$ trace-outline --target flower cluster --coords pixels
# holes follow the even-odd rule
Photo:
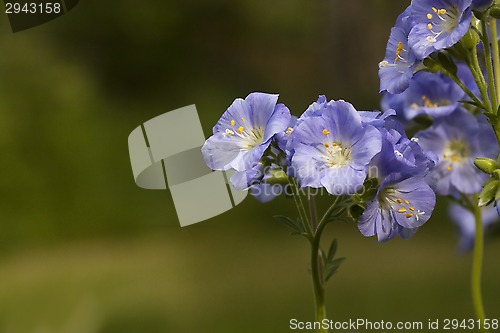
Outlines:
[[[420,67],[422,60],[437,51],[445,49],[454,45],[468,32],[472,18],[472,0],[413,0],[410,5],[398,18],[395,25],[392,29],[387,46],[384,60],[379,63],[379,74],[381,82],[380,92],[386,91],[393,94],[398,94],[404,91],[409,87],[412,76]],[[482,2],[479,6],[485,6]]]
[[[494,78],[487,76],[487,69],[477,61],[478,54],[489,50],[482,45],[489,35],[489,31],[479,31],[476,25],[474,15],[481,17],[492,4],[491,0],[414,0],[398,18],[391,32],[387,46],[385,58],[379,65],[380,91],[384,93],[381,104],[382,108],[385,112],[395,110],[397,118],[409,128],[419,125],[418,131],[414,136],[423,150],[423,154],[431,159],[434,166],[425,176],[426,182],[431,185],[436,194],[450,197],[470,210],[468,196],[479,193],[490,176],[474,165],[475,160],[479,158],[490,161],[496,158],[499,151],[492,125],[480,110],[492,113],[496,111],[487,92],[488,81]],[[464,234],[463,239],[470,235],[470,228],[460,228]],[[489,54],[483,55],[487,62]],[[489,198],[483,202],[493,201]]]
[[[259,200],[266,202],[273,198],[276,193],[288,193],[271,191],[297,181],[301,188],[324,189],[330,194],[336,196],[356,196],[360,198],[357,202],[367,208],[358,219],[358,227],[364,236],[377,236],[380,241],[388,240],[398,235],[407,238],[429,219],[435,204],[435,195],[425,178],[434,165],[433,160],[426,156],[416,139],[408,139],[401,124],[393,119],[395,111],[379,112],[357,111],[352,104],[341,100],[328,102],[325,96],[321,96],[298,118],[293,117],[285,106],[277,103],[277,95],[252,93],[243,100],[238,98],[225,112],[213,130],[213,135],[206,142],[201,151],[208,166],[215,170],[236,169],[231,180],[234,186],[241,189],[249,188]],[[377,182],[376,193],[369,198],[363,197],[365,182],[370,179]]]

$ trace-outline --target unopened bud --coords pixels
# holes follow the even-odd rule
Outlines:
[[[500,168],[500,166],[495,160],[488,158],[476,158],[474,161],[475,166],[484,172],[488,174],[493,174],[494,171]]]

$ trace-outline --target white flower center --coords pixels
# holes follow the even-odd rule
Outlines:
[[[348,165],[351,159],[351,147],[345,147],[339,142],[334,142],[332,143],[324,143],[325,150],[325,154],[326,164],[330,167],[334,167],[339,168]]]
[[[470,155],[470,151],[469,147],[467,143],[461,140],[450,140],[446,146],[443,152],[443,159],[446,164],[446,170],[451,171],[454,165],[459,164],[463,162],[463,160],[467,160]]]
[[[428,22],[427,27],[432,34],[427,37],[427,41],[431,44],[435,43],[437,39],[443,32],[448,33],[454,30],[457,26],[459,22],[459,12],[457,8],[453,7],[446,9],[438,9],[433,6],[427,15]]]

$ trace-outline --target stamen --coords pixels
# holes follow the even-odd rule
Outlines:
[[[427,17],[430,21],[433,17],[434,16],[430,13],[429,14],[428,12]]]
[[[434,7],[432,7],[432,10],[436,13],[438,13],[438,10]]]
[[[323,145],[327,148],[330,146],[328,145],[330,144],[326,143]]]
[[[380,62],[379,65],[379,69],[383,68],[389,65],[389,62],[385,60],[384,60]]]
[[[398,45],[397,45],[395,62],[397,62],[403,58],[400,55],[403,50],[403,44],[402,42],[398,42]]]
[[[293,128],[289,127],[285,132],[286,133],[284,134],[291,135],[292,131],[293,133]]]
[[[399,208],[398,211],[400,213],[406,213],[407,211],[407,209],[405,208]]]
[[[235,125],[235,120],[231,120],[230,122],[232,127],[233,126]]]
[[[404,200],[405,204],[409,205],[411,203],[407,200]]]
[[[409,210],[411,211],[415,211],[414,207],[411,207],[410,205]]]
[[[406,218],[410,218],[414,216],[414,214],[410,213],[405,215]]]
[[[452,168],[449,164],[446,168],[447,171],[451,171],[452,169]]]
[[[437,13],[439,14],[437,15],[442,15],[447,13],[446,9],[439,9]]]
[[[433,28],[432,24],[430,22],[427,26],[429,30],[432,30]]]
[[[237,131],[238,131],[239,134],[242,134],[244,130],[245,129],[241,126],[240,126]]]
[[[234,131],[233,131],[230,129],[226,129],[225,132],[225,134],[229,136],[233,136],[234,135]]]
[[[398,198],[397,201],[399,204],[402,204],[403,200],[402,202],[402,199]]]
[[[242,116],[241,120],[244,124],[245,121],[245,118],[243,117]]]
[[[327,129],[324,129],[322,132],[322,134],[327,135],[331,134],[330,133]]]

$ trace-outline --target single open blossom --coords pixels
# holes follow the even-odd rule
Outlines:
[[[464,94],[460,87],[447,77],[441,74],[434,74],[427,72],[419,72],[412,78],[408,89],[399,95],[385,94],[383,98],[382,105],[383,109],[395,109],[399,117],[410,120],[420,115],[427,115],[433,118],[436,118],[449,115],[460,105],[460,100],[464,99]]]
[[[467,209],[458,204],[452,203],[449,208],[449,215],[451,219],[457,226],[459,230],[459,250],[462,252],[470,251],[474,245],[475,233],[476,231],[474,215]],[[491,225],[495,223],[499,223],[499,217],[494,206],[490,205],[482,208],[482,216],[483,228],[486,229]]]
[[[470,194],[479,192],[487,176],[486,174],[474,166],[473,162],[475,158],[480,157],[496,158],[498,151],[493,131],[490,124],[483,120],[479,120],[468,112],[462,109],[458,109],[449,116],[437,119],[431,127],[416,134],[420,144],[424,151],[431,153],[435,160],[436,166],[429,174],[436,184],[436,193],[442,195],[449,195],[458,193]]]
[[[251,93],[244,99],[236,99],[224,113],[213,129],[213,135],[207,140],[202,148],[202,154],[207,165],[214,170],[227,170],[232,168],[240,172],[252,169],[259,161],[271,143],[274,136],[278,133],[285,131],[290,121],[290,113],[287,107],[282,104],[277,104],[278,95],[262,93]]]
[[[363,213],[358,221],[358,228],[363,235],[369,237],[377,235],[379,241],[387,241],[399,235],[403,238],[409,238],[416,232],[418,227],[422,226],[430,217],[435,205],[436,200],[435,193],[426,182],[422,176],[418,176],[407,178],[403,178],[397,174],[390,174],[382,183],[373,201],[368,204],[367,208]]]
[[[297,123],[292,134],[291,144],[294,151],[292,159],[292,168],[302,187],[308,186],[315,188],[325,187],[328,192],[335,195],[352,194],[361,188],[366,176],[366,168],[373,156],[381,150],[381,137],[379,131],[374,127],[370,125],[363,126],[360,115],[351,104],[343,101],[333,101],[324,104],[324,110],[316,110],[322,115],[318,116],[301,117]]]
[[[413,26],[408,38],[408,43],[418,59],[423,59],[436,51],[448,48],[457,43],[468,31],[472,17],[471,7],[472,0],[412,0],[411,7],[412,7],[411,18]]]
[[[387,45],[384,60],[379,63],[380,92],[386,91],[393,94],[399,94],[408,88],[410,80],[413,75],[416,65],[416,57],[408,45],[408,37],[412,27],[410,16],[410,6],[398,18],[396,24],[391,30],[390,36]]]

